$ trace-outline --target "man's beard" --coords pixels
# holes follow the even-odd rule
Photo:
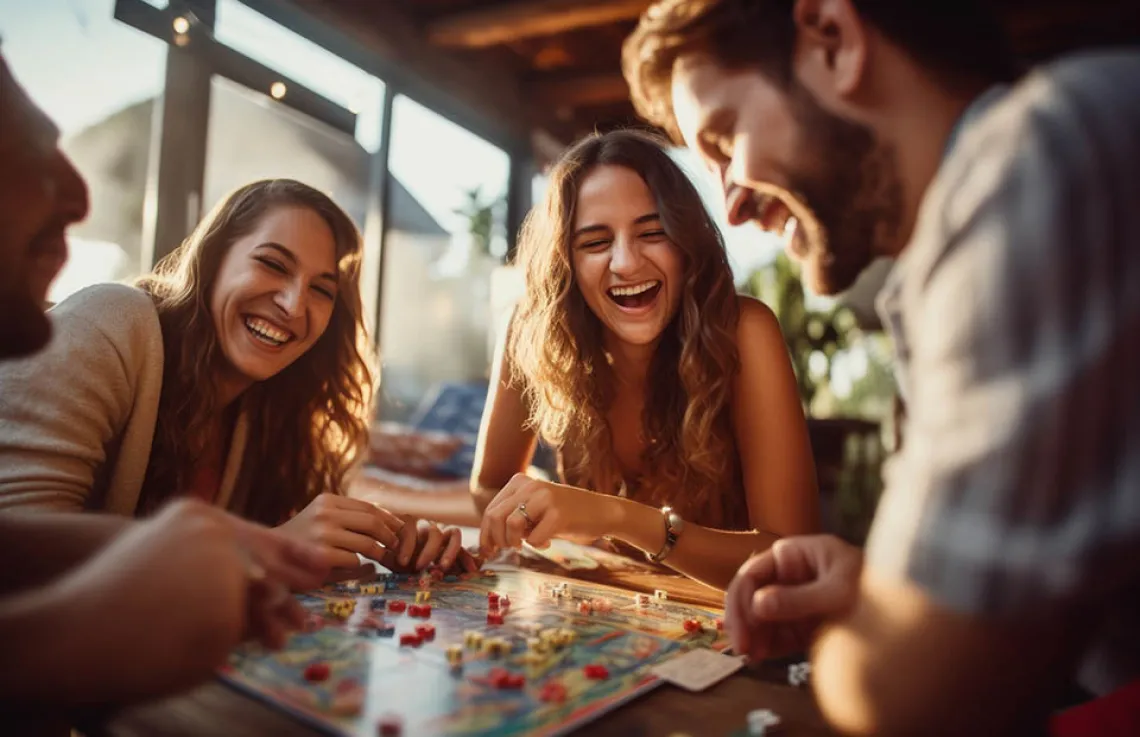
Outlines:
[[[41,306],[37,305],[24,294],[13,294],[11,289],[0,299],[0,359],[16,358],[37,352],[48,344],[52,333],[51,324]]]
[[[819,238],[809,238],[803,258],[805,280],[814,293],[830,295],[847,290],[860,274],[876,257],[892,252],[901,217],[902,203],[901,188],[893,149],[879,142],[870,129],[832,114],[821,107],[806,89],[794,81],[790,97],[794,115],[800,127],[801,147],[800,160],[815,162],[787,175],[796,196],[813,212],[821,231]]]

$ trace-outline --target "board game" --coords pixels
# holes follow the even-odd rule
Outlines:
[[[224,681],[333,735],[377,735],[379,726],[400,724],[404,735],[561,735],[661,683],[649,669],[693,647],[725,648],[718,611],[532,571],[506,570],[458,576],[414,576],[387,574],[370,581],[347,582],[299,596],[309,615],[304,631],[294,633],[283,650],[274,653],[252,644],[236,650],[221,674]]]

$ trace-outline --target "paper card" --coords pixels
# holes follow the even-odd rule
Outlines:
[[[653,668],[650,672],[662,679],[693,692],[703,691],[719,682],[743,667],[743,657],[726,655],[712,650],[701,648],[692,650]]]

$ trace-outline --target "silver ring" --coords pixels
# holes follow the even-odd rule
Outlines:
[[[525,503],[519,503],[517,506],[515,511],[521,514],[525,521],[528,526],[533,527],[534,524],[527,511]]]

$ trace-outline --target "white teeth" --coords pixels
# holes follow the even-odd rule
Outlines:
[[[617,296],[634,296],[645,292],[655,287],[660,283],[656,280],[651,280],[641,284],[625,287],[613,287],[609,290],[612,295]]]
[[[283,344],[289,340],[291,336],[286,332],[281,330],[262,318],[252,317],[245,318],[245,326],[257,337],[272,345],[279,345]]]

